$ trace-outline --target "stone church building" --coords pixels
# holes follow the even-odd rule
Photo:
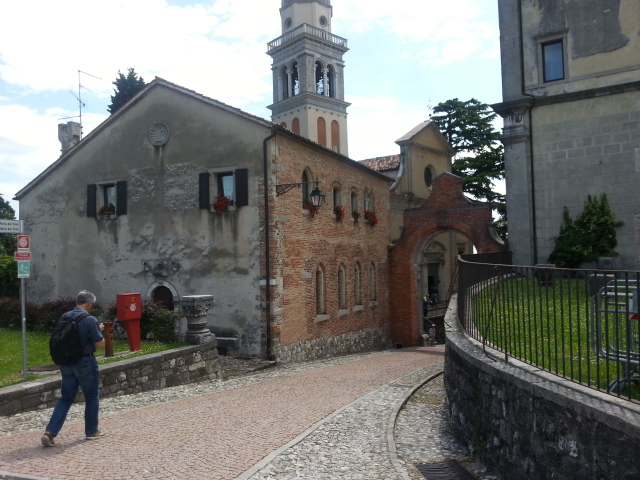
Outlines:
[[[555,245],[554,239],[560,231],[565,205],[574,219],[581,212],[588,195],[598,196],[605,192],[614,215],[625,224],[617,230],[617,268],[640,269],[640,115],[640,37],[638,33],[640,2],[620,0],[586,0],[578,2],[566,0],[511,1],[499,0],[503,101],[492,108],[504,118],[504,135],[509,244],[515,263],[523,265],[545,264]]]
[[[82,140],[75,123],[59,126],[63,155],[16,194],[27,234],[32,235],[32,271],[27,286],[27,300],[40,303],[87,288],[106,306],[115,301],[116,293],[136,292],[171,309],[179,310],[182,296],[213,295],[214,304],[207,316],[208,325],[228,354],[269,357],[285,362],[385,348],[391,345],[419,345],[423,331],[420,298],[432,284],[438,286],[443,296],[452,288],[456,255],[461,253],[498,251],[504,248],[491,233],[491,206],[471,202],[462,195],[460,179],[450,174],[452,151],[433,122],[424,122],[397,140],[401,154],[357,163],[348,157],[343,53],[347,52],[347,41],[331,33],[332,6],[328,0],[282,0],[282,36],[269,43],[274,83],[271,121],[257,117],[158,77]],[[311,199],[324,198],[321,207],[313,206]]]

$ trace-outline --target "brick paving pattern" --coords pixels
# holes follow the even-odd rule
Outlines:
[[[102,418],[100,428],[109,433],[106,438],[89,442],[84,439],[82,422],[67,422],[56,440],[56,448],[43,448],[39,443],[40,432],[17,433],[0,439],[0,471],[66,480],[77,479],[111,479],[116,480],[201,478],[214,479],[233,479],[335,411],[393,381],[432,364],[442,362],[444,353],[442,349],[419,348],[393,351],[345,362],[339,365],[323,366],[282,376],[270,377],[249,385],[137,409]]]

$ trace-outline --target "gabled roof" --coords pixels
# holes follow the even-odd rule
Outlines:
[[[358,162],[376,171],[381,172],[390,171],[399,169],[400,165],[400,154],[395,154],[386,156],[363,160]]]
[[[438,126],[433,120],[428,120],[419,124],[400,138],[394,142],[400,145],[407,143],[412,142],[417,135],[421,132],[427,128],[431,129],[436,136],[446,149],[447,153],[454,155],[455,153],[448,142],[448,141],[441,132]]]
[[[164,87],[191,97],[197,100],[243,118],[249,121],[279,133],[285,134],[305,143],[320,149],[341,161],[348,161],[362,170],[388,181],[387,177],[353,160],[274,123],[270,121],[246,112],[238,108],[229,105],[168,81],[159,77],[155,78],[118,110],[107,118],[76,145],[61,156],[38,175],[15,195],[14,200],[18,200],[22,197],[51,173],[70,159],[77,152],[100,134],[104,130],[126,112],[134,107],[155,88]]]

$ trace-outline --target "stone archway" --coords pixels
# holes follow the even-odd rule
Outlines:
[[[420,264],[426,239],[433,237],[439,232],[451,231],[459,233],[470,239],[480,254],[505,251],[504,245],[494,233],[491,226],[492,220],[491,205],[487,203],[473,202],[466,198],[462,191],[462,179],[450,173],[443,173],[434,180],[432,192],[425,205],[419,208],[405,210],[404,214],[402,235],[397,243],[389,251],[390,318],[390,332],[393,343],[397,345],[408,346],[418,345],[420,340],[419,310],[418,299],[420,295],[418,279]]]

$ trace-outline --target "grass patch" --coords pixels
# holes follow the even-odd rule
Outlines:
[[[505,280],[488,286],[474,296],[472,300],[472,315],[476,322],[476,327],[491,345],[517,358],[559,375],[605,391],[610,382],[623,376],[621,364],[615,361],[606,360],[598,356],[593,349],[592,298],[589,294],[587,281],[583,279],[556,279],[552,288],[541,287],[536,279],[515,278]],[[638,338],[637,321],[629,337],[621,330],[627,319],[622,315],[609,315],[602,335],[621,349],[636,350]],[[625,386],[621,393],[632,399],[640,399],[640,388],[633,383]]]
[[[12,330],[0,329],[0,388],[23,382],[22,332],[18,330]],[[50,333],[26,331],[27,368],[44,365],[49,365],[53,363],[49,353],[49,341]],[[104,364],[184,346],[184,342],[165,343],[141,341],[141,351],[115,357],[99,359],[99,364]],[[114,353],[127,352],[129,348],[127,340],[116,338],[114,342]],[[42,377],[42,375],[31,375],[27,374],[27,381]],[[104,350],[98,350],[97,354],[104,354]]]

